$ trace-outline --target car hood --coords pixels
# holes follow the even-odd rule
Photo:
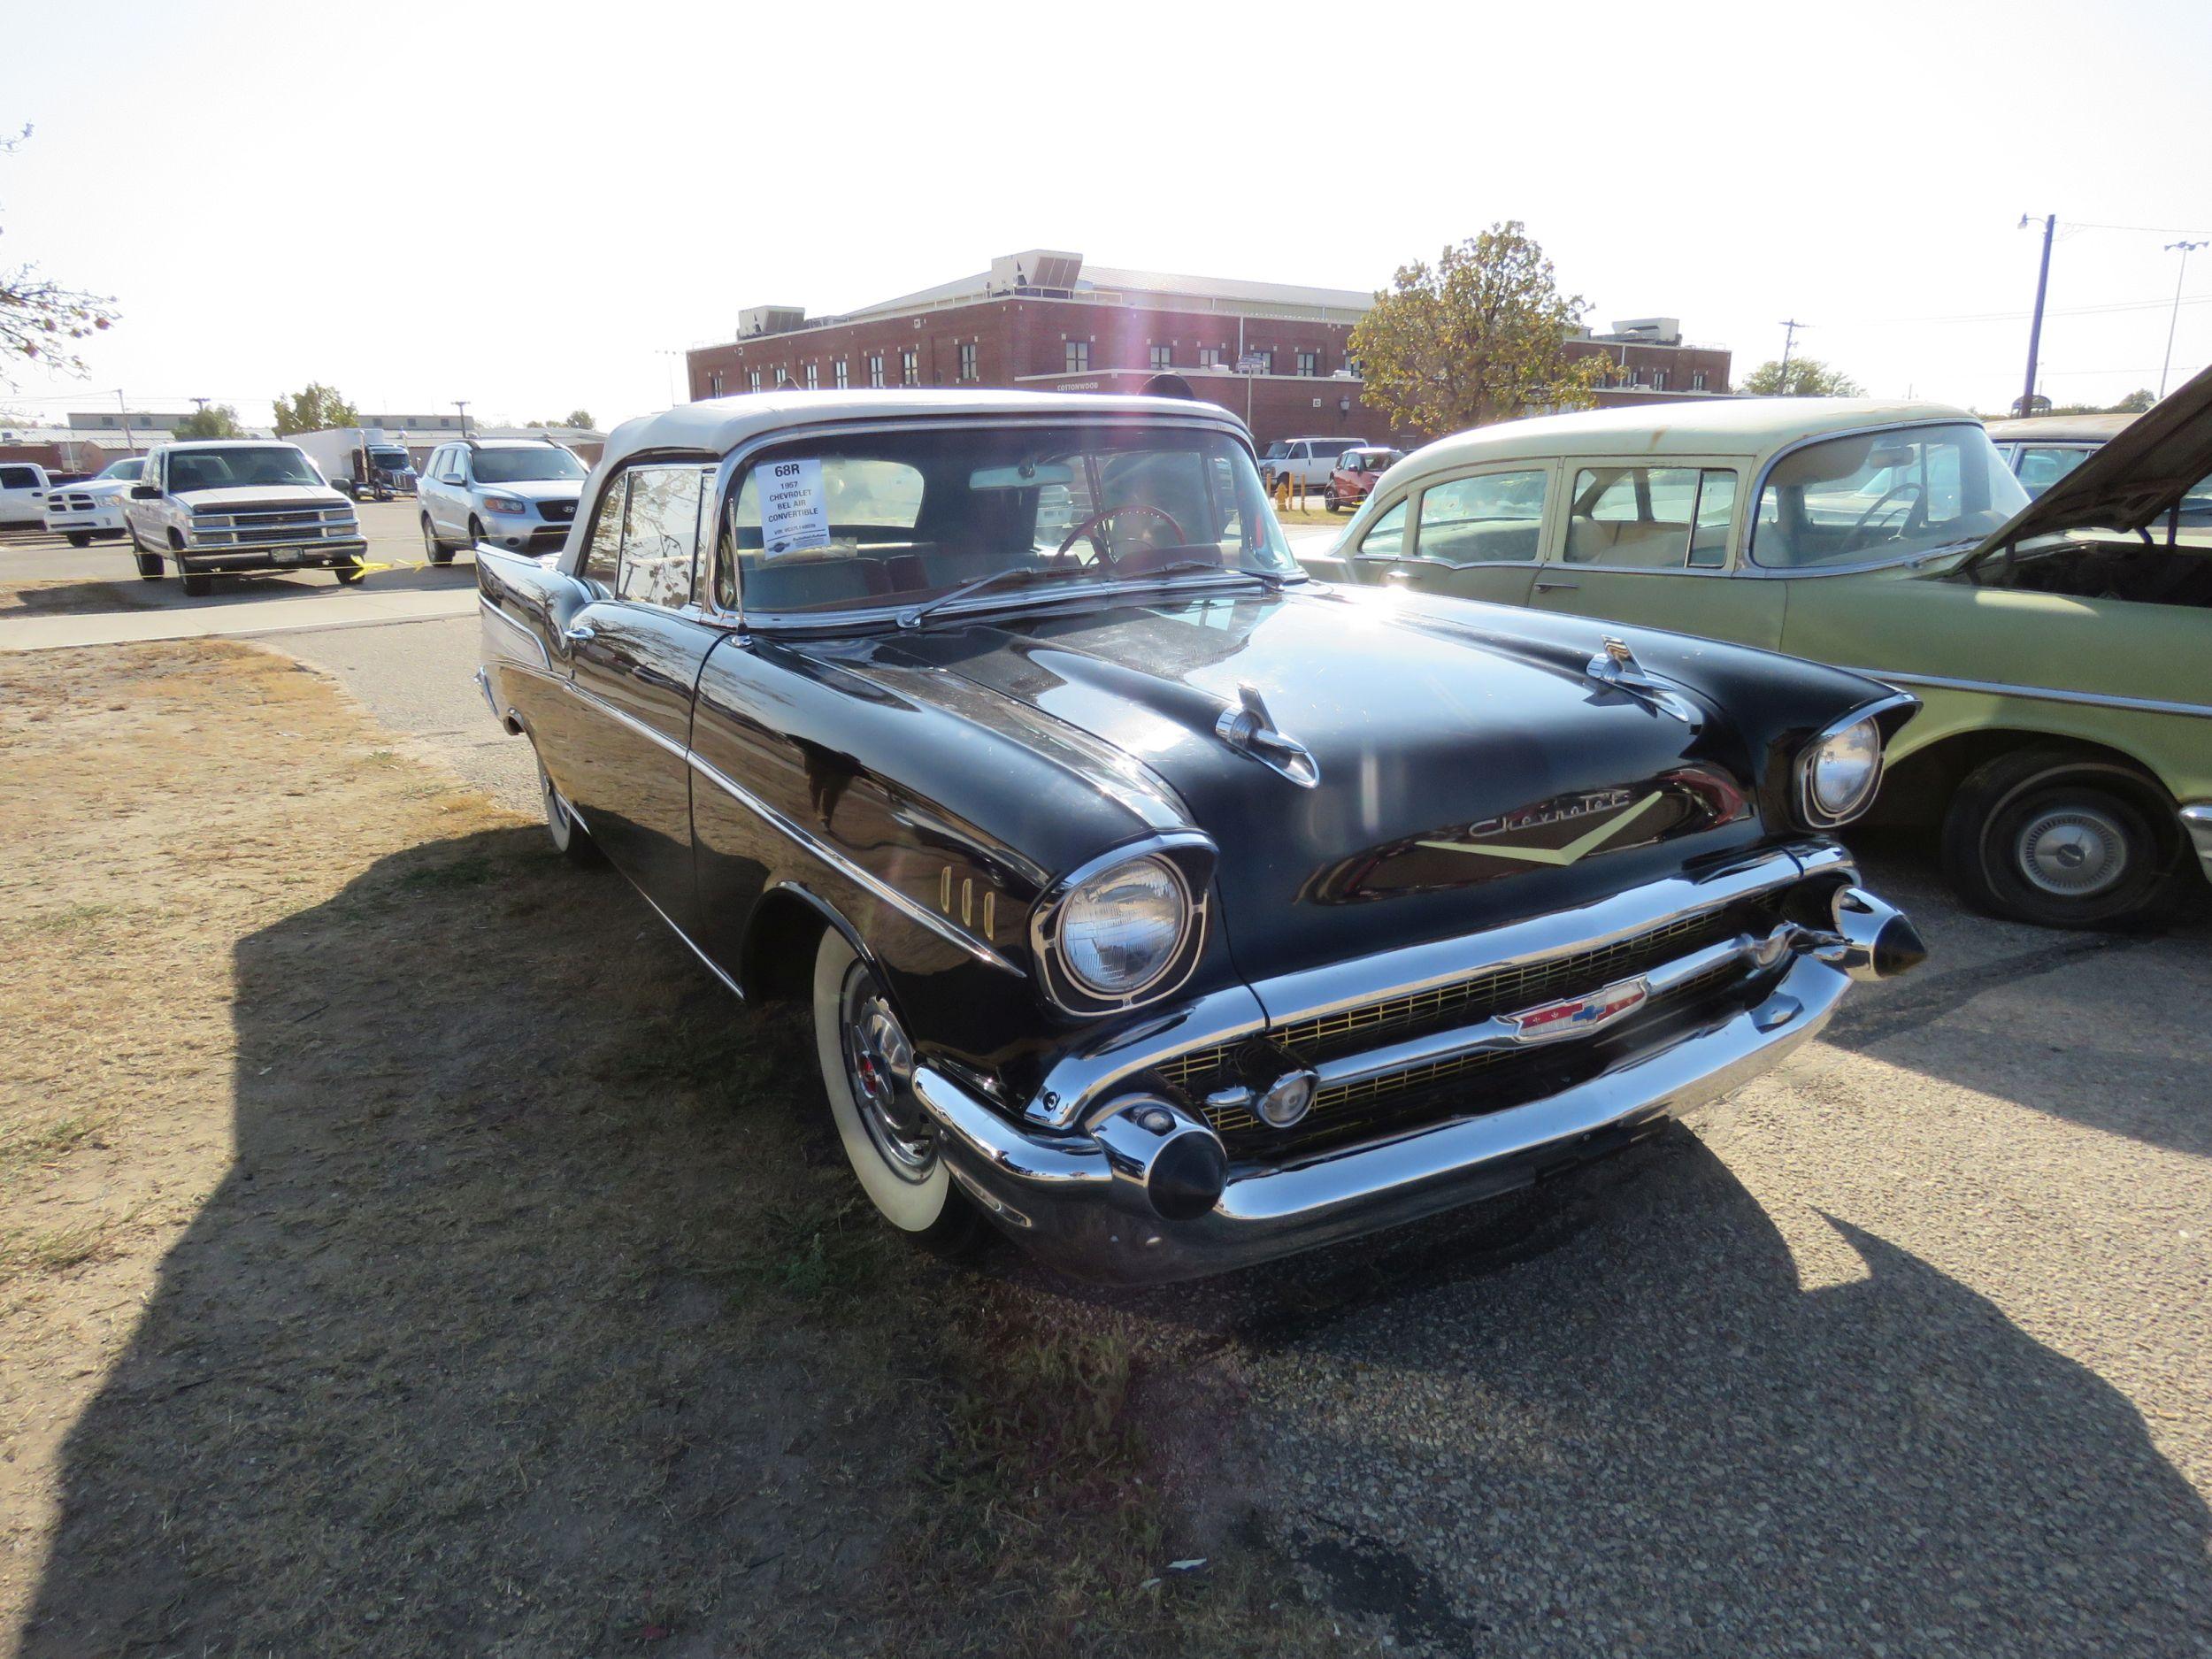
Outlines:
[[[2208,367],[2134,420],[2072,472],[2054,484],[1967,557],[1962,568],[2032,537],[2092,528],[2138,530],[2174,510],[2185,494],[2212,472],[2212,367]]]
[[[885,668],[936,670],[902,685],[944,683],[943,703],[974,719],[976,687],[995,695],[1010,728],[1041,717],[1108,745],[1151,778],[1220,848],[1216,888],[1239,971],[1257,978],[1571,906],[1749,843],[1763,834],[1755,800],[1765,738],[1737,732],[1714,703],[1692,692],[1693,724],[1593,680],[1586,669],[1604,634],[1588,622],[1448,602],[1402,603],[1317,587],[1271,595],[1196,596],[1074,613],[1056,609],[903,635],[875,649]],[[1319,779],[1304,787],[1220,734],[1223,714],[1240,709],[1248,687],[1273,727],[1308,751]],[[1884,689],[1862,680],[1792,663],[1786,672],[1828,676],[1811,714],[1794,715],[1787,690],[1770,700],[1778,718],[1819,721]],[[1712,652],[1782,664],[1736,648],[1675,639],[1679,656]]]
[[[303,504],[346,505],[346,498],[334,489],[319,486],[273,485],[265,486],[235,486],[175,492],[173,498],[195,508],[220,508],[228,506]]]
[[[479,483],[474,487],[480,495],[503,495],[531,501],[579,500],[584,480],[580,479],[564,480],[522,480],[512,483]]]

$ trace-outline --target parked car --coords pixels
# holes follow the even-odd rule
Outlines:
[[[1502,1192],[1623,1144],[1770,1066],[1820,1029],[1852,979],[1905,971],[1923,955],[1909,921],[1863,889],[1831,830],[1863,810],[1913,699],[1857,675],[1741,649],[1440,600],[1408,603],[1303,580],[1268,506],[1242,423],[1207,403],[1125,396],[922,391],[766,394],[687,404],[614,432],[576,530],[557,558],[481,556],[482,687],[495,718],[534,747],[550,837],[572,857],[608,856],[718,977],[743,996],[809,1002],[827,1104],[861,1187],[889,1223],[929,1242],[963,1241],[984,1218],[1069,1270],[1125,1280],[1170,1280],[1267,1258]]]
[[[2035,499],[2139,418],[2131,413],[2085,416],[2047,416],[1989,422],[1988,431],[1998,452],[2016,473],[2031,499]],[[2177,510],[2178,528],[2212,527],[2212,476],[2200,480],[2183,495]]]
[[[42,526],[46,498],[50,487],[49,477],[42,465],[21,462],[0,462],[0,527],[36,527]]]
[[[365,548],[352,504],[326,483],[298,447],[281,441],[211,440],[166,444],[153,449],[125,499],[125,521],[142,579],[157,580],[173,564],[188,595],[211,593],[214,578],[328,568],[342,585],[362,580]]]
[[[441,446],[431,453],[418,485],[421,527],[428,558],[434,564],[449,564],[459,548],[488,544],[514,550],[544,552],[565,542],[588,470],[572,451],[547,439],[461,439]]]
[[[1356,506],[1366,498],[1379,476],[1404,456],[1402,450],[1371,446],[1349,449],[1338,458],[1325,487],[1325,503],[1331,513]]]
[[[2138,420],[2033,503],[1972,417],[1942,405],[1846,400],[1740,400],[1668,407],[1661,426],[1647,411],[1609,411],[1508,423],[1443,440],[1416,452],[1387,475],[1316,572],[1349,580],[1681,630],[1844,664],[1924,696],[1927,706],[1893,749],[1882,809],[1893,820],[1939,825],[1945,869],[1962,897],[1992,914],[2055,926],[2104,926],[2149,916],[2212,849],[2212,549],[2179,529],[2153,546],[2151,531],[2212,467],[2212,373],[2206,373]]]
[[[145,464],[142,457],[122,457],[92,478],[70,484],[49,487],[42,525],[49,533],[64,535],[72,547],[85,548],[96,540],[120,538],[125,533],[122,503],[130,486],[137,480]]]
[[[1271,493],[1279,478],[1285,476],[1310,493],[1323,490],[1340,457],[1348,450],[1367,446],[1367,441],[1360,437],[1317,436],[1281,440],[1270,444],[1259,460],[1263,484]]]

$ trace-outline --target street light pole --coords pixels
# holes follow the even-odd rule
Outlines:
[[[2177,273],[2175,297],[2170,320],[2170,329],[2162,371],[2158,394],[2161,400],[2165,396],[2178,312],[2188,255],[2192,251],[2204,249],[2212,243],[2202,240],[2193,241],[2184,240],[2165,245],[2164,251],[2179,251],[2181,255],[2180,270]]]
[[[2055,214],[2045,218],[2043,241],[2027,357],[2025,387],[2018,409],[2019,415],[2025,417],[2032,413],[2037,375],[2040,331],[2043,320]],[[2017,227],[2025,228],[2033,222],[2031,215],[2023,214]]]

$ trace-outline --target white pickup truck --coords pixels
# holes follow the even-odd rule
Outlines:
[[[139,481],[129,489],[124,519],[142,579],[158,580],[173,562],[188,596],[209,594],[215,576],[264,574],[308,568],[330,569],[342,584],[361,580],[365,546],[352,503],[326,482],[299,448],[282,442],[214,440],[166,445],[151,451]]]

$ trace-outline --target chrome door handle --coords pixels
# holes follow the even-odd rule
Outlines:
[[[1534,591],[1540,592],[1555,590],[1578,590],[1579,583],[1563,580],[1538,580],[1533,584]]]
[[[596,629],[588,625],[564,628],[562,637],[567,642],[572,644],[588,641],[596,638]]]

